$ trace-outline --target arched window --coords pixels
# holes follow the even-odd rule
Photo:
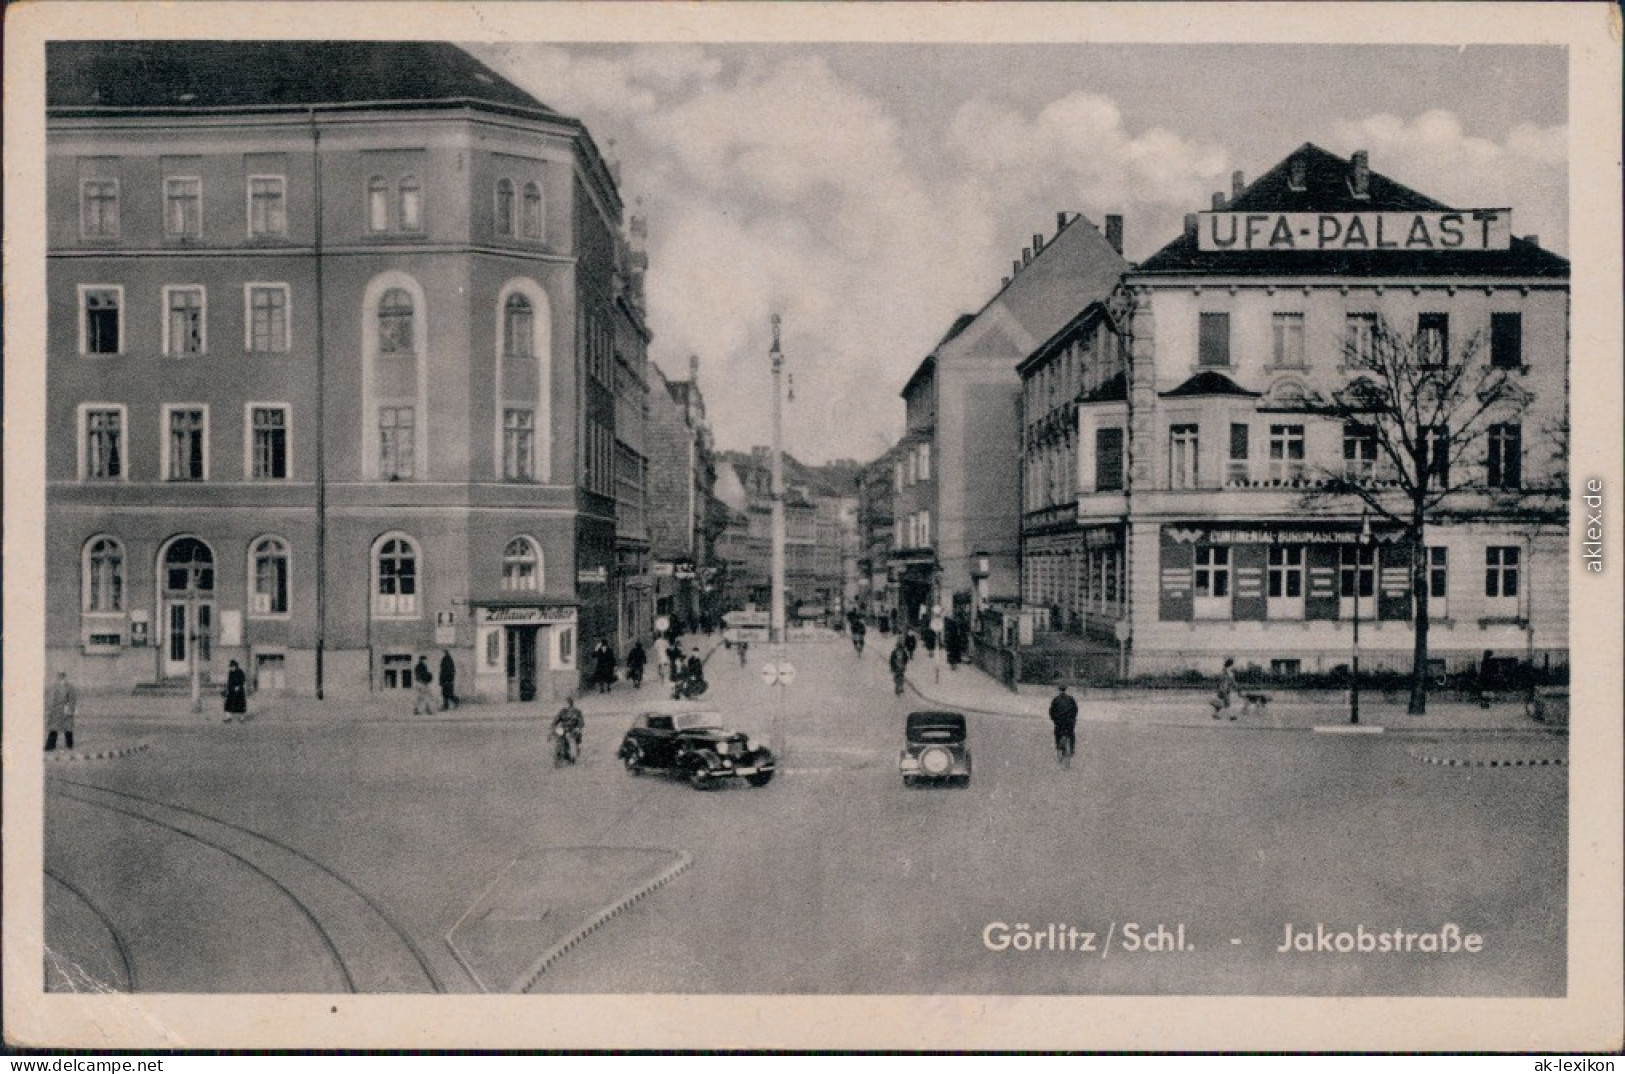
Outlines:
[[[502,178],[497,181],[496,188],[495,215],[495,229],[497,234],[511,236],[514,232],[514,185],[510,179]]]
[[[403,289],[393,287],[382,295],[378,308],[378,349],[380,353],[397,354],[411,354],[414,348],[414,309],[411,295]]]
[[[96,537],[88,543],[85,550],[83,584],[84,610],[94,613],[117,613],[125,610],[124,585],[124,551],[120,541],[110,537]]]
[[[418,600],[419,558],[416,546],[409,538],[397,536],[385,538],[377,547],[375,560],[374,613],[379,616],[412,617],[418,615]]]
[[[254,543],[250,552],[252,575],[250,582],[251,613],[257,615],[286,615],[289,610],[289,557],[287,543],[278,537],[265,537]]]
[[[533,358],[534,311],[530,301],[520,293],[513,293],[507,299],[504,305],[503,336],[503,356],[511,358]]]
[[[538,591],[541,587],[541,558],[536,542],[527,537],[516,537],[508,543],[504,550],[502,565],[502,589],[512,591]]]
[[[421,188],[415,176],[407,175],[399,181],[399,225],[402,231],[417,231],[421,229],[422,223],[421,217],[422,201]]]
[[[523,234],[525,238],[539,239],[543,237],[543,205],[540,187],[536,182],[527,182],[523,192]]]
[[[374,176],[369,180],[368,191],[368,226],[372,232],[383,232],[389,229],[389,195],[388,186],[383,176]]]

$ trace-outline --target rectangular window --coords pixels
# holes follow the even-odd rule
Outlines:
[[[167,444],[166,477],[172,481],[200,481],[206,479],[207,410],[201,407],[166,407],[168,433]]]
[[[1448,314],[1439,312],[1426,312],[1418,315],[1417,330],[1417,357],[1419,366],[1423,368],[1435,368],[1445,366],[1449,357],[1449,341]]]
[[[1485,597],[1495,599],[1517,598],[1519,587],[1520,548],[1514,546],[1491,546],[1486,548]]]
[[[265,541],[254,552],[254,587],[252,597],[252,609],[257,615],[286,615],[289,609],[288,596],[288,560],[285,547],[278,541]]]
[[[534,456],[534,411],[530,409],[512,408],[504,410],[503,441],[503,476],[505,480],[528,481],[533,477],[532,460]]]
[[[382,655],[382,685],[386,689],[412,690],[414,686],[412,679],[413,657],[409,654],[387,653]]]
[[[165,180],[165,234],[172,238],[194,239],[201,237],[201,208],[202,204],[201,179],[196,177],[172,177]]]
[[[1272,360],[1274,367],[1301,369],[1305,363],[1304,330],[1304,315],[1300,313],[1277,313],[1272,315]]]
[[[1228,366],[1230,362],[1230,320],[1228,312],[1206,312],[1199,315],[1199,364],[1203,366]]]
[[[1521,485],[1521,425],[1517,423],[1498,423],[1490,426],[1488,432],[1488,449],[1487,484],[1492,489],[1518,489]]]
[[[164,287],[166,315],[164,330],[164,348],[167,355],[178,357],[201,355],[205,349],[205,292],[201,286]]]
[[[1427,484],[1433,487],[1445,488],[1449,486],[1450,450],[1450,438],[1448,429],[1444,427],[1431,427],[1424,430],[1418,444],[1420,471]]]
[[[1194,550],[1193,575],[1195,604],[1194,613],[1197,619],[1229,619],[1231,612],[1230,560],[1228,547],[1199,546]]]
[[[1123,429],[1119,427],[1096,428],[1095,439],[1095,486],[1097,491],[1117,491],[1123,489]]]
[[[284,284],[247,284],[246,288],[247,298],[247,350],[252,353],[285,353],[289,347],[288,286]]]
[[[1521,314],[1515,312],[1491,314],[1490,350],[1490,363],[1493,368],[1518,369],[1523,367]]]
[[[83,412],[83,477],[92,480],[118,480],[124,478],[123,458],[125,453],[124,430],[124,412],[122,407],[86,408]]]
[[[1198,487],[1198,427],[1194,424],[1179,424],[1170,427],[1169,486],[1175,489],[1193,489]]]
[[[285,178],[281,176],[250,176],[248,180],[248,216],[250,237],[263,237],[282,236],[286,234],[286,209]]]
[[[1305,614],[1304,590],[1304,547],[1295,545],[1269,546],[1267,561],[1267,617],[1271,619],[1303,619]]]
[[[1271,481],[1301,481],[1305,474],[1304,443],[1304,425],[1271,425],[1269,444],[1269,473]]]
[[[1429,619],[1448,619],[1448,548],[1436,546],[1428,548],[1428,579]]]
[[[422,224],[422,194],[420,185],[414,176],[408,175],[401,180],[399,186],[399,217],[401,230],[413,232],[421,230]]]
[[[922,443],[919,447],[919,481],[929,481],[931,473],[930,458],[930,443]]]
[[[901,460],[895,464],[894,471],[894,482],[895,490],[899,492],[903,490],[905,484],[904,475],[904,465]]]
[[[1376,476],[1379,445],[1375,431],[1371,426],[1350,423],[1344,427],[1343,438],[1344,477],[1347,481],[1362,483],[1373,480]]]
[[[1226,473],[1226,481],[1230,484],[1245,484],[1250,480],[1249,457],[1249,446],[1250,426],[1245,423],[1231,423],[1230,430],[1229,456]]]
[[[931,514],[929,510],[925,510],[920,513],[920,540],[919,545],[922,547],[928,547],[932,544],[931,529]]]
[[[251,463],[251,479],[256,480],[282,480],[288,478],[288,421],[287,408],[280,406],[250,407]]]
[[[1352,313],[1347,316],[1345,340],[1345,364],[1357,368],[1370,368],[1375,364],[1378,327],[1378,316],[1374,313]]]
[[[384,232],[389,229],[389,187],[381,176],[374,176],[369,180],[367,196],[367,216],[369,230],[375,233]]]
[[[81,187],[81,233],[84,238],[116,238],[119,234],[119,185],[116,179],[84,180]]]
[[[79,290],[81,309],[81,331],[80,350],[83,355],[122,353],[122,287],[81,286]]]
[[[1375,579],[1375,549],[1371,544],[1341,545],[1340,554],[1340,596],[1346,599],[1352,599],[1357,591],[1362,601],[1374,595]]]
[[[387,480],[411,479],[414,475],[415,463],[414,407],[382,407],[379,412],[380,478]]]

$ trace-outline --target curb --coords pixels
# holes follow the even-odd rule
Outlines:
[[[679,861],[664,869],[649,882],[601,910],[586,923],[574,930],[543,953],[532,966],[519,976],[508,991],[512,993],[527,994],[549,967],[568,951],[602,926],[644,897],[659,889],[693,865],[694,858],[687,851],[677,850]]]
[[[91,752],[76,751],[64,753],[51,752],[46,758],[47,763],[63,764],[73,762],[112,759],[129,756],[147,750],[150,744],[144,741],[131,746]]]
[[[1563,767],[1568,764],[1564,758],[1512,759],[1468,759],[1440,757],[1414,752],[1410,754],[1417,760],[1423,763],[1436,766],[1471,768],[1506,768],[1554,766]]]

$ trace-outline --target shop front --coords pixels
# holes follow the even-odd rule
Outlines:
[[[476,668],[475,687],[479,697],[500,702],[548,701],[570,693],[577,689],[578,610],[574,604],[552,603],[503,604],[474,605]]]

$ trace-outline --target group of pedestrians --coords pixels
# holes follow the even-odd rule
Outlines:
[[[436,711],[434,689],[437,679],[430,667],[427,655],[420,655],[411,673],[415,692],[413,715],[431,714]],[[440,692],[439,711],[445,711],[458,708],[460,703],[456,690],[457,667],[455,661],[448,650],[443,650],[438,669],[438,683]]]

